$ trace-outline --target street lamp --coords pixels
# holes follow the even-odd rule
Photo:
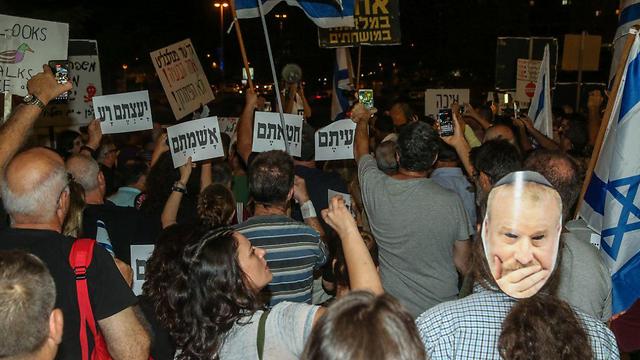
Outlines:
[[[224,9],[230,5],[226,2],[215,2],[213,6],[220,9],[220,40],[219,55],[220,69],[223,75],[224,73]]]

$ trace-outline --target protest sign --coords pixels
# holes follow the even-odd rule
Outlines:
[[[302,128],[303,117],[299,115],[287,114],[283,114],[286,128],[284,132],[283,131],[279,113],[265,112],[256,112],[255,117],[253,133],[253,143],[252,152],[264,152],[272,150],[286,150],[284,140],[283,133],[286,134],[290,156],[301,156],[301,150]]]
[[[455,102],[461,105],[465,103],[469,103],[469,89],[427,89],[425,93],[425,115],[430,116],[435,116],[438,114],[438,110],[448,108]]]
[[[93,98],[93,104],[96,117],[100,119],[102,132],[103,134],[120,133],[152,129],[153,125],[148,90],[101,96],[97,96]]]
[[[146,265],[147,261],[153,253],[154,249],[154,245],[130,245],[131,257],[131,266],[133,270],[133,282],[132,289],[135,295],[137,296],[142,294],[142,286],[145,282],[146,270]]]
[[[343,199],[345,203],[345,207],[354,215],[354,212],[352,208],[352,202],[351,195],[346,193],[338,192],[331,189],[328,189],[328,200],[330,204],[332,198],[336,196],[342,196]]]
[[[336,121],[325,127],[319,130],[315,134],[315,160],[319,161],[324,160],[354,159],[353,147],[356,124],[350,119],[344,119]]]
[[[162,84],[176,119],[180,119],[197,109],[204,104],[211,102],[214,98],[212,91],[190,39],[187,39],[150,53],[153,64]]]
[[[519,102],[522,105],[529,104],[534,95],[539,71],[541,63],[541,61],[537,60],[517,59],[516,91],[514,100]]]
[[[401,33],[398,0],[356,0],[354,11],[354,23],[355,27],[321,28],[318,29],[318,40],[320,48],[326,48],[345,47],[363,45],[399,45],[401,42]]]
[[[220,132],[217,117],[209,117],[178,124],[167,128],[168,139],[174,165],[176,168],[186,163],[190,156],[193,162],[225,156],[220,136]]]
[[[25,18],[4,15],[0,15],[0,92],[7,92],[21,96],[27,96],[27,81],[33,76],[42,71],[42,65],[47,64],[51,60],[62,60],[67,59],[68,33],[69,28],[68,24]]]
[[[97,44],[96,40],[69,40],[68,56],[69,66],[69,78],[73,85],[73,89],[69,94],[69,98],[67,103],[58,103],[52,102],[44,109],[40,119],[36,124],[37,127],[47,127],[51,126],[60,127],[65,127],[77,125],[85,125],[94,119],[93,97],[102,95],[102,91],[100,71],[100,67]]]
[[[237,130],[237,126],[239,119],[238,117],[218,117],[218,121],[221,133],[226,133],[231,139],[233,143],[236,138]]]

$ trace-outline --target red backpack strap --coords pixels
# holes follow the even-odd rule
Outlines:
[[[80,319],[80,331],[79,335],[82,353],[82,360],[89,360],[89,348],[86,327],[87,322],[95,340],[97,336],[97,331],[89,297],[86,274],[93,257],[93,251],[96,241],[92,239],[77,239],[73,244],[69,257],[69,261],[74,272],[76,281],[77,299],[79,307]]]

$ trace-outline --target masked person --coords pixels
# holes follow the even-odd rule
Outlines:
[[[602,322],[571,307],[556,296],[560,272],[560,234],[562,227],[562,202],[559,194],[544,177],[536,172],[513,172],[496,183],[488,196],[487,207],[479,240],[474,244],[472,270],[476,284],[473,294],[463,299],[447,302],[426,311],[416,321],[429,358],[434,359],[502,358],[507,359],[618,359],[618,351],[613,334]]]

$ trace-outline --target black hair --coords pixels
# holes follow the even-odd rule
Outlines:
[[[413,122],[404,126],[400,132],[398,140],[399,166],[403,169],[411,171],[426,171],[431,168],[438,152],[439,137],[433,128],[423,122]]]
[[[225,186],[229,186],[233,180],[233,173],[230,165],[225,161],[213,161],[211,170],[212,172],[213,183],[220,184]]]
[[[148,174],[149,168],[147,164],[144,160],[140,159],[134,159],[123,165],[119,170],[118,177],[119,175],[119,186],[126,186],[134,184],[143,176]]]
[[[56,135],[56,153],[57,151],[64,160],[71,155],[70,151],[74,146],[74,140],[82,135],[76,131],[70,130],[65,130]]]
[[[306,122],[303,122],[301,144],[301,156],[295,158],[302,161],[311,161],[315,160],[315,129],[310,125]]]
[[[273,150],[258,154],[249,165],[248,176],[249,188],[250,194],[255,202],[265,204],[276,204],[283,205],[287,200],[290,189],[293,187],[294,175],[293,160],[285,151]]]
[[[391,133],[394,131],[394,127],[393,122],[390,116],[382,114],[377,116],[377,118],[375,122],[375,129],[381,132],[386,133]]]
[[[492,184],[496,182],[509,173],[520,170],[522,165],[520,154],[517,148],[506,140],[500,139],[486,141],[480,146],[472,149],[470,153],[470,160],[478,173],[483,172],[489,177]]]
[[[439,145],[438,161],[442,161],[455,162],[459,161],[459,158],[457,153],[455,149],[450,145],[446,143],[442,140],[440,140]]]

